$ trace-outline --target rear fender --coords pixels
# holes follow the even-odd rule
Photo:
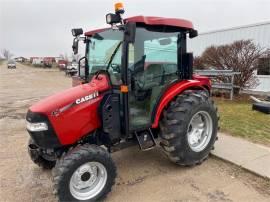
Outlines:
[[[186,81],[182,81],[174,83],[166,88],[165,92],[161,93],[161,95],[158,100],[158,101],[153,110],[152,115],[152,128],[157,128],[159,124],[159,120],[162,112],[163,110],[171,100],[172,100],[178,95],[187,90],[194,89],[198,89],[207,90],[207,89],[204,82],[197,80],[184,80]]]

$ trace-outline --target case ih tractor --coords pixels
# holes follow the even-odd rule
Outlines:
[[[72,32],[74,36],[73,47],[74,54],[78,53],[78,44],[80,40],[86,44],[85,57],[81,58],[80,65],[84,67],[84,72],[78,71],[81,83],[69,89],[46,98],[31,106],[27,114],[27,129],[31,137],[28,146],[28,151],[33,162],[44,168],[53,168],[53,174],[54,192],[60,201],[95,201],[100,200],[106,196],[115,182],[116,174],[116,167],[111,157],[110,153],[123,149],[132,145],[138,145],[142,151],[151,149],[159,145],[171,161],[179,165],[188,166],[199,164],[207,158],[213,146],[217,136],[218,122],[216,107],[210,97],[210,82],[208,78],[192,74],[193,54],[186,52],[187,37],[192,38],[197,36],[197,32],[190,21],[179,19],[137,16],[125,19],[121,19],[124,12],[122,4],[116,4],[115,13],[106,15],[107,22],[112,27],[86,32],[82,37],[83,29],[73,29]]]

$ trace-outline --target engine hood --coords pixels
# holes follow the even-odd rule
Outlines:
[[[35,112],[36,112],[48,115],[55,113],[62,112],[60,111],[65,110],[75,105],[81,104],[85,102],[88,102],[98,97],[101,92],[109,89],[108,79],[105,75],[101,75],[97,78],[98,79],[94,78],[88,83],[79,85],[55,94],[41,100],[30,107],[30,111]]]

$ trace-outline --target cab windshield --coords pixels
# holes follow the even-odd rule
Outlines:
[[[90,76],[93,76],[97,71],[102,70],[107,70],[109,73],[113,84],[117,85],[120,80],[121,55],[123,37],[123,33],[122,31],[109,29],[103,32],[94,34],[91,38],[88,45],[89,45],[89,49],[87,57],[88,61],[89,71]]]

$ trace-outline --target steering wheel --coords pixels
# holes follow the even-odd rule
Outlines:
[[[122,72],[121,71],[120,66],[119,64],[113,64],[113,62],[110,66],[113,71],[113,72],[118,73]]]

